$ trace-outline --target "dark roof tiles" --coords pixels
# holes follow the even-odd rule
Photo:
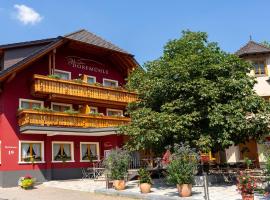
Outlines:
[[[267,53],[269,52],[270,54],[270,48],[267,47],[261,44],[257,43],[253,41],[249,41],[246,45],[239,49],[235,54],[239,56],[242,56],[250,54],[263,53]]]
[[[128,52],[118,47],[110,42],[109,42],[98,36],[94,34],[83,29],[78,31],[77,31],[64,36],[62,37],[66,38],[89,44],[112,50],[127,54],[129,54]]]

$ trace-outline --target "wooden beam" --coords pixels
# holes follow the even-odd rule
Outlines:
[[[55,57],[56,53],[56,49],[53,49],[53,65],[52,63],[53,67],[53,75],[55,72],[55,61],[56,61]]]
[[[51,67],[52,61],[52,56],[53,55],[49,54],[49,58],[48,62],[50,63],[48,63],[49,67],[48,65],[49,69],[49,75],[53,74],[52,73],[52,65]]]
[[[7,80],[7,83],[11,82],[15,77],[16,76],[16,72],[14,73],[12,73]]]

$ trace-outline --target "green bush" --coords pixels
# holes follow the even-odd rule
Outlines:
[[[151,176],[149,171],[143,168],[140,168],[138,172],[139,176],[139,180],[140,184],[146,183],[151,184],[152,184],[152,181]]]
[[[106,170],[109,175],[110,178],[114,180],[124,180],[124,177],[127,175],[128,171],[128,167],[130,159],[130,156],[128,151],[120,149],[115,149],[111,151],[109,155],[105,160],[104,162]]]
[[[175,185],[178,184],[192,184],[194,181],[194,174],[196,173],[199,157],[195,150],[191,149],[187,144],[187,146],[183,145],[175,145],[173,151],[175,152],[171,155],[170,162],[167,168],[167,177],[166,177],[168,182]]]

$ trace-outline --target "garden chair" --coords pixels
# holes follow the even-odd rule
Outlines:
[[[94,178],[95,178],[95,174],[93,170],[89,170],[87,171],[83,168],[81,168],[82,174],[82,180],[89,178],[89,179]]]

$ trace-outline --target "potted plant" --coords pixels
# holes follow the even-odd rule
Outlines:
[[[139,176],[139,180],[141,193],[149,193],[151,189],[152,181],[149,171],[143,168],[140,168],[138,172]]]
[[[194,174],[196,173],[199,157],[195,150],[191,149],[188,145],[182,145],[175,145],[173,151],[174,153],[170,156],[170,161],[167,167],[167,181],[172,184],[176,185],[179,193],[179,196],[183,197],[187,197],[192,195],[192,184],[194,181]]]
[[[237,184],[237,188],[240,193],[241,193],[242,197],[243,200],[254,200],[254,191],[256,188],[257,187],[256,180],[253,176],[252,178],[251,176],[248,172],[244,171],[240,171],[240,173],[237,179],[238,183]]]
[[[18,184],[21,188],[26,189],[32,189],[35,181],[35,179],[28,175],[27,176],[21,177],[19,179]]]
[[[125,150],[119,149],[115,149],[110,152],[109,156],[105,159],[104,164],[105,164],[105,168],[109,177],[109,178],[113,180],[113,185],[116,190],[124,190],[125,188],[125,178],[128,172],[128,168],[130,157],[129,152]]]

